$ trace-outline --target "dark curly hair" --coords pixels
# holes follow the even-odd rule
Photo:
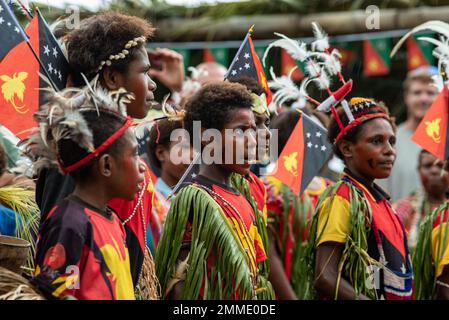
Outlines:
[[[161,169],[161,164],[156,155],[156,146],[161,145],[168,149],[170,145],[170,138],[171,132],[177,129],[182,129],[182,122],[172,120],[164,119],[158,121],[158,123],[153,125],[150,131],[150,137],[148,145],[148,156],[151,164],[156,166],[157,168]]]
[[[242,84],[226,82],[212,82],[202,87],[188,102],[185,107],[186,111],[183,124],[191,137],[190,142],[192,145],[196,137],[197,132],[193,132],[193,121],[201,121],[201,127],[208,129],[213,128],[218,130],[222,130],[226,124],[232,119],[234,110],[241,109],[251,109],[253,101],[249,91]]]
[[[250,92],[255,94],[258,95],[265,93],[264,89],[263,88],[257,80],[248,76],[240,76],[238,77],[232,77],[228,78],[228,81],[234,83],[239,83],[245,86]]]
[[[107,139],[120,128],[122,127],[126,119],[126,118],[117,113],[102,109],[100,109],[100,115],[98,115],[96,110],[90,110],[82,111],[81,113],[93,135],[94,148],[98,148]],[[79,168],[71,172],[70,175],[77,181],[85,181],[91,177],[91,171],[98,158],[102,155],[107,153],[115,157],[120,157],[123,145],[123,134],[95,158],[91,161]],[[72,165],[88,155],[88,153],[85,149],[80,147],[76,142],[70,139],[63,139],[58,142],[57,148],[59,156],[65,166]]]
[[[109,59],[109,55],[115,55],[124,49],[126,43],[135,38],[142,36],[149,38],[153,36],[155,30],[150,22],[134,16],[130,16],[115,12],[105,12],[88,18],[82,21],[80,28],[73,30],[65,36],[63,40],[66,44],[68,55],[68,59],[72,69],[84,74],[90,80],[94,78],[97,69],[102,61]],[[125,58],[117,60],[113,60],[111,67],[122,73],[126,73],[130,62],[134,59],[134,54],[142,45],[129,49],[130,53]],[[84,84],[83,79],[78,75],[74,75],[74,85],[81,86]]]
[[[344,160],[344,158],[340,151],[338,147],[338,143],[335,143],[335,140],[340,132],[340,128],[335,118],[332,116],[330,122],[328,126],[328,139],[333,145],[334,152],[340,159]],[[376,118],[368,120],[357,126],[348,131],[346,135],[342,139],[355,143],[359,134],[365,126],[365,124]],[[391,125],[394,131],[396,131],[395,118],[389,116],[389,110],[383,102],[377,102],[376,105],[381,108],[383,112],[387,114],[389,117],[388,121]],[[347,116],[342,107],[340,106],[337,108],[337,112],[344,126],[348,125],[349,121]],[[371,114],[379,112],[378,108],[374,108],[365,113],[367,114]]]

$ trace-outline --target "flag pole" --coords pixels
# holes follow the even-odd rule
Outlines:
[[[27,16],[29,21],[31,21],[33,17],[32,12],[31,14],[30,9],[25,6],[21,0],[16,0],[22,8],[24,12],[25,12]]]

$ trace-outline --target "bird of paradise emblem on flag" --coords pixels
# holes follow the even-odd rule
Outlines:
[[[298,152],[294,152],[290,154],[282,157],[282,158],[284,161],[284,165],[285,169],[289,172],[294,176],[296,176],[298,175],[297,170],[297,160]]]
[[[15,72],[12,76],[6,75],[0,75],[0,79],[4,82],[1,86],[1,92],[5,100],[11,104],[18,113],[23,114],[27,113],[29,109],[24,105],[20,105],[22,103],[23,103],[26,86],[25,87],[24,81],[28,76],[28,72]],[[20,102],[19,106],[16,102],[20,100]]]
[[[440,134],[440,126],[441,118],[437,118],[431,121],[427,121],[425,122],[426,128],[426,133],[428,136],[432,138],[432,140],[436,143],[440,143],[441,139]]]

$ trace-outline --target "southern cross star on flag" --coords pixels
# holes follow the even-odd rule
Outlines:
[[[40,73],[50,78],[57,90],[61,90],[65,88],[70,69],[69,64],[52,32],[51,32],[47,23],[38,10],[37,10],[34,19],[38,19],[38,33],[29,34],[30,39],[37,38],[39,45],[38,55],[46,72],[40,69]],[[45,91],[39,91],[39,104],[42,105],[45,101]],[[39,86],[42,88],[48,86],[44,80],[40,78]]]
[[[34,89],[38,87],[37,76],[33,77],[33,72],[37,74],[38,63],[28,45],[28,38],[8,5],[2,0],[0,0],[0,38],[2,39],[0,47],[0,124],[5,126],[21,139],[27,135],[23,132],[35,125],[32,116],[33,112],[37,110],[37,90]]]
[[[251,36],[252,29],[250,29],[237,52],[231,64],[228,69],[225,79],[236,77],[245,76],[250,77],[256,80],[261,85],[264,90],[266,95],[267,105],[271,103],[272,98],[272,94],[268,84],[264,70],[255,50],[254,47]]]
[[[2,61],[7,54],[22,41],[26,41],[28,39],[10,7],[4,0],[0,0],[0,33],[1,37],[0,54],[0,61]]]
[[[305,114],[301,112],[301,116],[290,136],[277,161],[277,171],[272,175],[291,188],[293,192],[300,196],[312,180],[318,173],[331,154],[332,150],[332,146],[328,140],[327,130]]]
[[[48,75],[58,90],[64,89],[69,70],[68,63],[51,31],[38,10],[24,32],[29,36],[29,42],[21,41],[6,54],[0,64],[0,123],[5,126],[20,138],[25,138],[28,134],[27,130],[35,126],[33,115],[44,102],[45,92],[38,89],[48,87],[47,83],[39,77],[39,72],[44,75]],[[36,56],[40,59],[47,72],[41,69]],[[0,26],[0,33],[7,29],[2,29],[2,23],[8,23],[4,19]],[[0,6],[5,10],[4,1],[0,0]],[[30,47],[34,48],[35,56]],[[4,48],[3,43],[0,48]],[[21,29],[20,25],[16,27]],[[0,14],[0,18],[4,16]]]

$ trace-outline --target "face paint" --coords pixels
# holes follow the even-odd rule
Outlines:
[[[352,149],[352,160],[348,161],[347,165],[349,169],[367,180],[381,179],[386,178],[390,175],[396,156],[394,145],[396,140],[394,131],[390,123],[382,118],[368,121],[362,125],[363,127],[359,133]]]

